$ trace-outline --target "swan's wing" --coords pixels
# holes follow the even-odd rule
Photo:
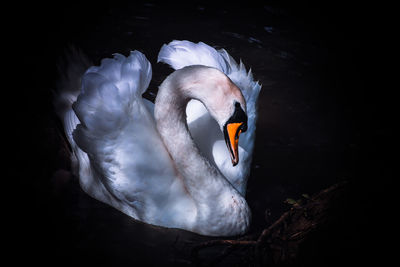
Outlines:
[[[169,196],[180,193],[173,192],[176,175],[173,165],[156,129],[153,116],[141,96],[148,86],[151,79],[151,66],[143,54],[134,50],[128,58],[116,53],[112,59],[103,59],[100,67],[90,67],[82,78],[82,91],[73,107],[80,122],[73,133],[74,139],[78,145],[89,156],[94,175],[99,179],[106,190],[108,194],[99,195],[87,189],[88,193],[132,216],[149,223],[168,225],[168,221],[164,222],[159,220],[170,220],[162,216],[162,207],[169,204]]]
[[[190,130],[196,142],[199,146],[201,150],[210,160],[214,162],[221,171],[240,192],[244,195],[249,172],[254,144],[256,120],[257,115],[256,106],[258,97],[261,87],[259,83],[253,79],[251,71],[247,72],[243,63],[237,64],[227,51],[223,49],[217,50],[201,42],[197,43],[193,43],[188,41],[173,41],[168,44],[164,44],[159,53],[158,58],[158,62],[163,62],[168,64],[175,69],[179,69],[191,65],[203,65],[217,68],[226,74],[241,90],[247,104],[248,126],[248,130],[240,136],[239,143],[239,152],[240,160],[238,165],[233,168],[225,143],[223,136],[218,126],[213,120],[203,105],[197,101],[193,100],[188,104],[187,111],[187,118]]]

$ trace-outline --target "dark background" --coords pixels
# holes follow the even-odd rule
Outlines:
[[[11,48],[14,66],[9,77],[17,86],[8,87],[3,103],[13,105],[13,109],[6,109],[11,115],[11,127],[4,128],[13,138],[5,145],[11,148],[5,176],[16,185],[4,188],[8,196],[6,206],[11,208],[4,218],[12,224],[10,244],[13,260],[52,265],[86,263],[112,266],[134,265],[138,263],[188,265],[191,244],[210,239],[183,231],[161,229],[136,222],[115,210],[90,198],[80,190],[77,179],[69,173],[68,149],[63,138],[62,127],[52,108],[52,91],[57,80],[57,65],[69,44],[81,48],[96,64],[117,52],[125,55],[136,49],[144,53],[153,65],[153,80],[148,91],[155,93],[159,84],[170,72],[169,68],[156,63],[156,57],[162,44],[177,40],[201,41],[218,48],[224,48],[237,60],[241,59],[263,86],[260,96],[256,145],[246,197],[254,215],[250,234],[257,234],[290,207],[283,202],[287,198],[299,198],[303,193],[312,194],[340,181],[349,181],[349,188],[335,221],[319,232],[305,245],[299,260],[300,265],[319,264],[332,265],[375,261],[381,263],[389,258],[393,249],[388,242],[395,233],[392,217],[396,210],[393,173],[394,167],[394,132],[396,99],[393,95],[394,86],[389,83],[391,72],[388,63],[394,53],[386,36],[393,34],[388,28],[391,18],[390,6],[342,1],[291,3],[287,1],[268,1],[257,3],[247,2],[239,4],[225,4],[198,2],[183,4],[140,2],[121,5],[114,2],[83,4],[63,2],[14,6],[10,21],[3,23],[12,33],[5,41]],[[226,264],[247,265],[242,259],[232,257]]]

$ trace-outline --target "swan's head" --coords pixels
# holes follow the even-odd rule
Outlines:
[[[238,144],[240,134],[247,130],[247,124],[246,103],[240,89],[231,81],[229,77],[219,70],[215,68],[198,65],[193,65],[182,68],[176,71],[166,78],[161,85],[156,99],[155,116],[159,123],[165,124],[166,114],[169,114],[172,110],[166,111],[163,103],[169,103],[169,107],[185,107],[190,99],[196,99],[203,103],[209,112],[211,116],[215,119],[224,135],[225,139],[231,158],[233,166],[237,165],[239,161]]]
[[[237,165],[239,161],[238,145],[239,139],[240,134],[247,130],[247,116],[240,103],[235,101],[234,107],[234,111],[233,113],[223,126],[223,131],[228,150],[229,150],[233,166]]]
[[[237,165],[239,161],[238,144],[240,134],[247,130],[247,124],[246,103],[240,89],[222,72],[217,69],[203,66],[192,66],[192,74],[194,74],[194,80],[191,80],[192,85],[188,86],[190,89],[192,94],[191,96],[201,101],[219,125],[222,132],[223,132],[227,147],[230,154],[233,166]]]

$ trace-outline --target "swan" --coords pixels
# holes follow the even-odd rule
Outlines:
[[[261,87],[246,70],[242,63],[238,64],[224,49],[217,50],[201,42],[173,41],[162,46],[158,56],[158,62],[169,64],[174,70],[160,85],[154,104],[141,96],[149,86],[152,75],[151,65],[142,52],[133,51],[126,57],[120,54],[102,60],[100,66],[91,66],[87,58],[79,51],[72,52],[65,67],[62,71],[55,100],[55,108],[63,123],[65,133],[72,149],[71,159],[73,170],[79,178],[80,186],[88,195],[115,208],[139,221],[169,228],[178,228],[209,236],[228,236],[244,234],[249,227],[251,214],[245,199],[245,194],[255,137],[256,103]]]

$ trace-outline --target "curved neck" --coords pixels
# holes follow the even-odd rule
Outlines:
[[[194,66],[190,68],[185,68],[174,72],[161,84],[156,98],[154,114],[159,132],[163,141],[173,160],[177,169],[182,176],[184,185],[196,205],[197,211],[196,225],[193,226],[193,231],[210,235],[241,234],[248,228],[250,217],[250,211],[245,200],[240,194],[216,168],[200,153],[189,132],[186,120],[186,106],[189,100],[193,98],[199,100],[212,112],[209,108],[210,103],[204,96],[211,93],[205,88],[218,88],[218,84],[213,85],[209,78],[204,86],[199,80],[196,70],[203,68]],[[215,96],[219,94],[214,92],[210,101],[215,101]],[[202,87],[197,87],[199,83]]]
[[[198,84],[198,76],[194,75],[192,71],[189,75],[183,71],[178,71],[169,76],[161,85],[158,92],[155,105],[154,115],[156,119],[157,128],[179,172],[184,178],[184,183],[188,191],[197,203],[201,203],[210,198],[217,198],[221,194],[221,190],[236,191],[227,180],[214,165],[210,164],[208,160],[202,155],[191,137],[186,120],[186,107],[188,102],[193,98],[202,101],[207,108],[207,104],[203,96],[207,87],[195,90],[199,88],[191,88],[191,86]]]

